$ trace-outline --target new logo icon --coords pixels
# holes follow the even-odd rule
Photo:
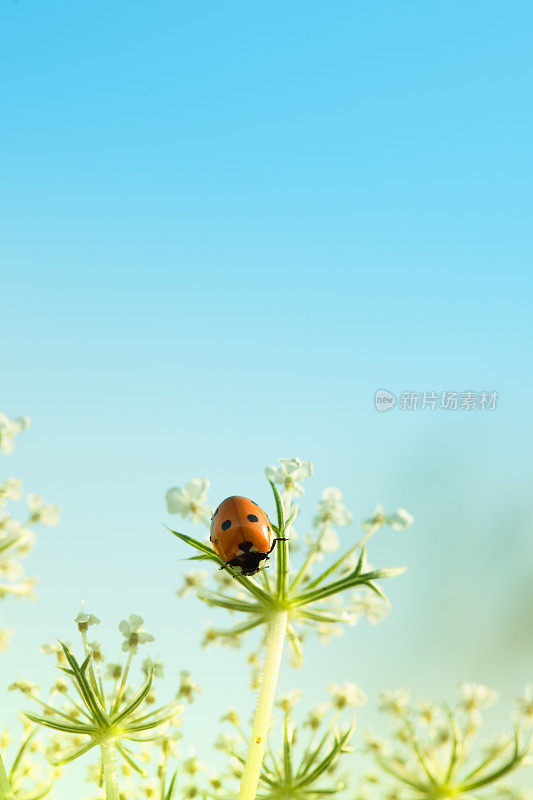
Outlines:
[[[375,392],[375,406],[378,411],[382,412],[387,411],[393,408],[396,402],[396,398],[393,394],[386,390],[382,389]]]

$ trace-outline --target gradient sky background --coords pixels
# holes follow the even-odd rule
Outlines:
[[[34,422],[11,457],[1,456],[1,475],[16,476],[64,508],[60,528],[42,531],[26,569],[40,578],[38,603],[1,603],[2,623],[16,629],[12,650],[0,660],[1,687],[20,675],[46,684],[54,675],[39,647],[57,637],[72,640],[81,598],[104,621],[98,633],[110,658],[119,650],[118,621],[135,611],[157,637],[151,653],[167,660],[166,692],[170,697],[180,669],[189,668],[204,691],[183,727],[205,761],[228,703],[252,712],[243,651],[201,650],[199,642],[211,613],[192,598],[178,602],[174,594],[187,555],[166,531],[165,489],[203,474],[212,480],[212,505],[229,494],[244,494],[271,505],[262,470],[281,456],[298,455],[316,462],[299,528],[303,533],[324,486],[340,486],[356,519],[366,518],[378,501],[413,512],[417,524],[408,534],[382,533],[368,553],[375,564],[409,564],[409,572],[388,587],[395,608],[377,629],[362,623],[325,648],[310,640],[301,672],[284,671],[282,687],[304,686],[308,705],[323,697],[327,681],[355,680],[369,693],[369,707],[360,714],[362,728],[373,722],[377,693],[385,686],[407,685],[419,696],[450,697],[458,680],[486,681],[502,691],[504,712],[533,675],[531,459],[532,105],[531,4],[525,2],[283,3],[143,2],[4,2],[1,19],[1,346],[0,408],[10,416],[27,412]],[[380,386],[394,391],[497,390],[501,398],[495,412],[375,412],[372,396]],[[86,795],[75,765],[61,784],[58,800]],[[2,694],[2,724],[12,724],[19,698]],[[346,547],[357,534],[356,526],[341,535]]]

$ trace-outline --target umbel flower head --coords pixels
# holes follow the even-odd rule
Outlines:
[[[532,744],[530,727],[532,722],[524,711],[524,701],[520,700],[513,730],[483,743],[478,742],[482,721],[482,712],[498,702],[498,692],[483,685],[464,683],[457,688],[457,700],[453,709],[443,702],[433,703],[424,700],[412,706],[407,690],[385,691],[380,698],[380,710],[392,717],[395,727],[393,738],[389,742],[383,741],[372,735],[367,736],[367,749],[373,753],[382,773],[382,777],[373,776],[371,783],[378,788],[377,797],[393,797],[404,800],[449,800],[453,798],[475,800],[483,796],[504,798],[511,796],[501,782],[507,780],[508,776],[525,763]],[[482,795],[485,789],[496,790],[497,794]]]
[[[266,473],[274,494],[277,522],[271,526],[279,540],[275,551],[276,575],[263,568],[256,577],[240,575],[216,555],[210,544],[175,531],[175,535],[198,552],[192,559],[213,563],[219,569],[212,575],[217,587],[207,586],[208,575],[205,570],[195,570],[187,575],[183,586],[177,592],[182,596],[192,591],[209,605],[223,608],[241,615],[241,621],[227,629],[208,629],[204,644],[217,642],[238,646],[243,635],[256,628],[264,629],[276,611],[285,610],[288,617],[287,633],[295,665],[300,664],[303,638],[308,630],[314,630],[323,642],[342,631],[343,624],[354,624],[364,615],[373,623],[379,622],[387,613],[389,603],[378,582],[402,573],[404,568],[375,569],[366,560],[365,542],[383,526],[389,525],[397,530],[409,528],[414,520],[403,508],[388,516],[379,506],[373,518],[363,523],[363,535],[350,546],[344,554],[317,573],[317,565],[339,547],[337,528],[351,524],[352,516],[344,505],[342,493],[338,489],[328,488],[324,491],[313,520],[313,533],[305,538],[307,549],[296,568],[291,565],[297,535],[294,529],[299,510],[292,500],[304,494],[302,481],[312,474],[312,462],[295,459],[280,459],[280,466],[267,468]],[[195,478],[184,490],[172,489],[167,495],[168,510],[209,524],[209,509],[207,505],[208,480]],[[179,491],[179,504],[174,501]]]
[[[11,504],[23,500],[23,484],[18,478],[8,478],[0,482],[0,599],[8,597],[25,598],[32,598],[36,579],[25,575],[21,562],[33,549],[36,539],[33,529],[34,525],[54,526],[59,522],[60,511],[59,507],[47,502],[37,494],[28,494],[26,498],[27,511],[13,516]],[[10,421],[4,414],[0,413],[0,452],[11,453],[15,443],[15,435],[29,426],[29,419],[25,417]],[[8,649],[11,631],[0,629],[0,652]]]
[[[53,686],[50,699],[46,702],[39,698],[38,687],[26,681],[17,681],[9,688],[18,689],[41,706],[40,713],[27,712],[26,717],[34,723],[48,728],[59,733],[48,752],[50,762],[55,765],[65,764],[87,753],[95,747],[100,745],[104,769],[109,750],[116,750],[130,768],[141,774],[145,772],[139,757],[130,748],[130,743],[154,741],[170,733],[184,707],[179,699],[154,709],[155,696],[153,686],[156,669],[149,660],[143,664],[144,680],[137,692],[128,683],[133,660],[140,645],[154,638],[144,630],[142,617],[133,614],[119,625],[123,638],[122,649],[129,653],[125,664],[106,664],[98,642],[87,643],[88,630],[99,624],[99,619],[83,609],[75,620],[82,638],[84,658],[81,664],[67,644],[43,647],[45,651],[56,655],[59,669],[66,678],[60,677]]]
[[[350,743],[356,724],[354,708],[366,704],[366,697],[358,686],[349,683],[342,686],[332,684],[328,687],[329,699],[316,705],[302,718],[295,712],[302,691],[296,690],[280,698],[277,703],[281,716],[281,744],[277,751],[269,743],[261,771],[257,796],[258,800],[314,800],[341,792],[348,786],[346,777],[338,773],[339,761],[343,754],[353,752]],[[213,794],[222,799],[236,796],[231,783],[241,778],[246,753],[247,737],[243,730],[239,716],[234,709],[222,718],[231,725],[232,734],[223,734],[216,743],[216,748],[226,753],[230,760],[227,771],[219,779],[221,790]]]
[[[0,753],[9,755],[9,765],[4,773],[1,760],[0,763],[0,798],[19,800],[38,800],[49,795],[59,774],[60,770],[56,768],[51,768],[44,758],[44,746],[38,735],[39,728],[24,719],[22,735],[18,741],[13,742],[7,730],[0,731]]]

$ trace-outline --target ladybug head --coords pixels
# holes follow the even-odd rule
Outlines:
[[[239,554],[228,562],[228,565],[234,569],[238,573],[247,576],[256,574],[260,568],[261,561],[268,559],[269,553],[262,553],[255,550],[252,542],[247,541],[239,544]]]

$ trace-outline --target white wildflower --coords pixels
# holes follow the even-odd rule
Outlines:
[[[196,478],[186,484],[185,488],[174,487],[169,489],[166,494],[166,499],[168,512],[172,514],[179,514],[185,518],[191,517],[194,523],[208,523],[211,517],[211,511],[207,504],[207,493],[211,484],[206,478]]]
[[[31,422],[29,416],[20,416],[11,420],[7,417],[4,413],[0,412],[0,453],[9,454],[14,450],[16,437],[23,431],[29,428]]]
[[[516,703],[517,706],[519,719],[523,723],[528,727],[533,726],[533,683],[526,686],[523,697],[517,698]]]
[[[408,706],[410,697],[409,691],[403,687],[395,690],[387,690],[382,691],[379,697],[379,710],[397,716],[403,716]]]
[[[23,488],[22,481],[17,478],[10,478],[4,480],[0,485],[0,507],[6,500],[18,500],[22,498],[23,492]]]
[[[387,514],[382,505],[378,504],[372,517],[362,522],[361,527],[366,534],[376,527],[388,525],[395,530],[405,530],[412,526],[414,522],[414,517],[402,508],[398,508],[393,514]]]
[[[0,652],[5,652],[9,649],[11,638],[13,633],[13,629],[0,629]]]
[[[322,702],[318,702],[309,713],[304,723],[305,726],[311,728],[311,730],[317,730],[320,726],[321,722],[328,712],[330,707],[328,703]]]
[[[281,696],[277,702],[277,706],[286,713],[289,713],[294,708],[301,698],[302,694],[302,689],[294,689],[286,694]]]
[[[32,493],[27,495],[26,501],[31,514],[30,521],[36,523],[38,522],[46,526],[54,526],[58,524],[60,517],[60,510],[59,506],[47,502],[39,495]]]
[[[119,630],[123,634],[124,638],[122,645],[122,650],[136,652],[139,644],[144,644],[148,642],[154,641],[154,637],[148,633],[142,626],[144,621],[139,615],[131,614],[128,620],[122,620],[119,626]]]
[[[317,513],[313,521],[314,527],[327,527],[333,525],[337,525],[344,526],[350,524],[353,518],[352,514],[349,512],[343,502],[343,494],[338,488],[326,488],[323,493],[322,498],[317,505]]]
[[[390,609],[386,602],[379,597],[370,589],[365,587],[355,591],[352,596],[350,608],[359,620],[363,614],[372,625],[380,623],[388,614]]]
[[[277,484],[282,485],[285,492],[289,493],[296,497],[300,497],[304,494],[304,490],[301,485],[301,481],[311,476],[313,472],[313,465],[311,461],[304,460],[297,458],[280,458],[279,461],[280,466],[270,466],[265,469],[265,474],[266,478]]]
[[[123,669],[121,663],[115,663],[109,662],[106,664],[105,675],[106,680],[113,680],[117,681],[121,678]]]
[[[82,611],[76,616],[74,620],[77,625],[80,632],[85,631],[91,626],[100,624],[100,620],[94,615],[86,612],[82,609]]]
[[[193,702],[195,693],[199,693],[201,691],[198,685],[191,678],[190,672],[184,670],[180,672],[181,680],[177,696],[177,699],[186,698],[190,704]]]
[[[24,679],[21,679],[11,684],[8,688],[9,691],[19,691],[24,694],[29,695],[37,695],[39,692],[39,688],[37,684]]]
[[[497,691],[484,685],[464,682],[457,687],[456,693],[459,699],[459,705],[466,713],[475,715],[480,709],[492,707],[499,700],[499,695]]]
[[[365,705],[367,701],[367,697],[360,687],[353,683],[348,682],[341,686],[336,683],[329,683],[328,690],[334,707],[341,710],[347,707],[352,707]]]
[[[180,597],[185,597],[191,592],[206,585],[207,579],[207,572],[204,570],[197,570],[189,572],[185,575],[183,585],[177,591],[177,595]]]

